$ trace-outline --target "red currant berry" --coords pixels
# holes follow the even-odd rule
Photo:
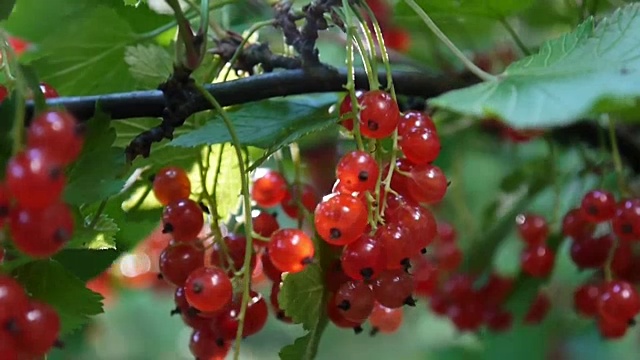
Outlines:
[[[406,52],[410,49],[411,43],[411,38],[409,32],[401,28],[389,27],[391,28],[386,28],[383,32],[383,38],[386,45],[388,47],[399,52]]]
[[[9,216],[11,202],[10,204],[10,196],[7,187],[2,183],[0,183],[0,230],[3,228],[6,221]]]
[[[482,305],[477,300],[472,298],[461,302],[455,302],[450,305],[447,310],[447,315],[456,327],[458,331],[465,332],[472,332],[477,330],[482,325],[484,314]]]
[[[524,318],[524,323],[532,325],[542,322],[547,315],[551,307],[551,302],[548,296],[544,292],[539,292],[534,300],[531,304]]]
[[[428,297],[432,295],[436,291],[439,277],[439,272],[438,268],[435,264],[421,256],[413,259],[412,264],[412,273],[414,278],[415,290],[415,294],[419,296]]]
[[[343,119],[341,123],[342,126],[349,131],[353,131],[354,123],[354,116],[346,116],[346,114],[355,113],[352,105],[352,101],[351,94],[347,93],[343,99],[340,105],[339,110],[339,115]],[[362,96],[365,93],[361,91],[356,91],[355,93],[358,103],[360,103]]]
[[[446,193],[448,185],[448,182],[446,177],[440,168],[434,165],[428,164],[424,165],[414,166],[411,170],[411,177],[409,181],[407,181],[408,190],[412,198],[417,202],[431,204],[440,202]]]
[[[547,239],[549,233],[549,229],[545,218],[536,214],[528,213],[526,214],[521,214],[516,217],[516,222],[519,235],[528,245],[536,245],[543,244]]]
[[[352,280],[349,276],[347,276],[343,270],[342,265],[340,260],[334,260],[329,267],[325,273],[324,279],[326,287],[330,292],[334,293],[345,283]]]
[[[613,339],[619,339],[625,336],[629,327],[628,323],[624,321],[617,321],[617,320],[604,317],[600,317],[597,321],[598,328],[600,333],[603,338],[612,340]]]
[[[581,208],[586,219],[591,222],[596,223],[610,220],[615,216],[616,204],[615,197],[610,192],[603,190],[593,190],[586,194],[583,199],[581,204]]]
[[[66,111],[50,110],[39,114],[34,118],[27,131],[27,146],[30,148],[38,148],[48,153],[49,157],[62,165],[67,165],[74,161],[80,155],[84,142],[84,126],[78,123],[75,117]]]
[[[395,212],[390,212],[387,216],[389,223],[395,223],[404,228],[408,235],[406,242],[410,244],[410,247],[415,254],[426,248],[434,240],[437,235],[437,226],[435,218],[430,210],[417,206],[407,205],[397,209]]]
[[[41,209],[45,208],[59,200],[65,185],[65,177],[61,165],[54,160],[49,153],[42,149],[36,148],[32,148],[19,153],[10,160],[7,166],[6,185],[10,193],[21,206],[31,209]]]
[[[621,240],[628,241],[635,241],[640,240],[640,199],[632,199],[628,200],[624,200],[617,206],[615,215],[612,221],[612,227],[614,232]]]
[[[530,246],[524,249],[521,256],[521,262],[522,270],[527,274],[533,277],[545,277],[549,275],[553,269],[555,262],[555,255],[551,249],[545,245],[537,245],[535,246]]]
[[[573,300],[574,298],[574,307],[577,312],[578,313],[586,317],[595,317],[598,313],[598,301],[600,294],[600,289],[598,285],[592,284],[584,284],[575,290]]]
[[[234,269],[237,270],[243,269],[246,249],[246,236],[231,233],[226,236],[223,239],[225,245],[223,249],[220,243],[216,241],[212,247],[211,260],[211,264],[220,268],[229,269],[228,275],[233,277]],[[250,264],[251,269],[254,269],[256,265],[256,258],[254,253],[252,253]]]
[[[29,304],[28,310],[18,319],[17,326],[19,330],[19,334],[17,337],[19,347],[24,351],[33,356],[43,356],[51,349],[58,338],[60,330],[60,320],[56,311],[49,305],[38,301],[32,300]]]
[[[457,233],[453,225],[447,222],[443,221],[439,221],[437,224],[437,232],[438,236],[436,240],[440,243],[453,242],[457,241]]]
[[[415,288],[413,277],[409,274],[402,270],[389,270],[382,273],[378,278],[374,280],[372,285],[375,299],[377,301],[382,305],[391,308],[398,308],[404,305],[414,306],[415,304],[412,294]]]
[[[514,287],[514,279],[502,276],[492,272],[487,282],[479,291],[480,296],[486,305],[498,306],[504,303],[510,294],[511,294]]]
[[[18,206],[13,209],[10,215],[10,228],[14,244],[19,250],[26,254],[34,257],[43,258],[49,257],[57,252],[72,238],[73,234],[74,221],[73,216],[68,206],[63,203],[56,203],[46,208],[35,210]]]
[[[47,99],[56,98],[60,96],[56,89],[47,83],[43,82],[41,82],[39,86],[42,93],[45,99]]]
[[[162,215],[163,227],[163,233],[170,233],[175,241],[180,242],[187,242],[195,240],[201,231],[204,224],[203,212],[200,206],[195,201],[188,199],[183,199],[171,203],[165,207]]]
[[[368,211],[363,202],[352,196],[343,194],[333,194],[326,198],[316,207],[314,221],[316,229],[321,238],[330,244],[335,245],[345,245],[354,241],[364,232],[368,222]]]
[[[174,302],[177,308],[171,312],[171,315],[179,314],[186,325],[194,329],[202,329],[211,327],[216,322],[211,319],[212,318],[200,316],[201,312],[191,306],[187,301],[184,287],[177,287],[174,293]]]
[[[574,263],[581,269],[602,267],[605,263],[614,244],[614,240],[613,236],[609,234],[598,238],[590,237],[584,238],[578,241],[573,241],[570,250],[570,255]]]
[[[276,213],[270,213],[263,211],[254,211],[252,215],[252,223],[253,231],[262,237],[269,238],[274,232],[280,228],[279,224],[276,217]],[[256,241],[256,245],[261,246],[265,246],[268,244],[262,241],[258,242]]]
[[[364,191],[374,192],[379,175],[379,167],[375,159],[367,152],[356,150],[348,153],[342,157],[337,166],[336,171],[336,177],[347,191],[354,192],[366,192]]]
[[[268,253],[272,263],[275,267],[283,272],[298,272],[304,269],[305,265],[311,262],[315,252],[312,240],[302,230],[294,229],[280,229],[272,234],[268,247]]]
[[[1,85],[0,86],[0,104],[8,95],[8,91],[6,87]]]
[[[164,280],[179,287],[184,285],[187,278],[193,271],[203,266],[204,262],[204,251],[199,243],[176,243],[165,248],[160,255],[159,260],[159,270]]]
[[[193,332],[190,339],[189,347],[192,354],[196,359],[224,359],[230,350],[231,342],[225,341],[221,336],[218,331],[208,328],[201,329],[198,329]]]
[[[433,313],[442,316],[446,315],[450,304],[447,298],[441,293],[437,292],[430,297],[429,302],[429,307]]]
[[[385,266],[386,269],[407,269],[410,265],[410,260],[416,253],[412,243],[408,241],[409,235],[407,229],[395,223],[389,223],[377,229],[375,236],[376,240],[381,244],[384,250]]]
[[[20,284],[12,278],[5,275],[0,275],[0,323],[5,324],[10,319],[14,318],[17,314],[21,314],[27,312],[29,300],[24,290]]]
[[[598,309],[601,317],[622,322],[626,322],[634,318],[640,311],[640,297],[634,287],[628,282],[620,280],[614,280],[603,284],[598,301]]]
[[[403,308],[397,308],[393,309],[384,306],[376,302],[369,318],[369,322],[376,332],[387,333],[395,333],[400,327],[403,320]]]
[[[396,128],[400,119],[400,112],[397,104],[393,99],[390,94],[380,90],[373,90],[363,94],[359,102],[361,109],[359,123],[361,134],[369,138],[380,139],[390,136]]]
[[[474,279],[470,275],[462,273],[452,275],[444,284],[441,291],[450,301],[455,302],[461,302],[474,296],[474,291],[473,287]]]
[[[570,210],[563,219],[562,229],[563,235],[571,237],[574,239],[582,239],[580,238],[591,236],[595,228],[595,225],[589,222],[586,218],[581,209],[578,208]]]
[[[618,242],[616,249],[615,249],[611,263],[611,270],[616,277],[623,278],[628,274],[633,267],[635,262],[634,257],[634,253],[630,243],[626,242]]]
[[[286,316],[285,312],[280,306],[278,298],[282,285],[282,282],[273,282],[271,291],[270,296],[270,302],[277,319],[283,322],[287,323],[291,323],[292,319]]]
[[[492,309],[485,311],[484,318],[488,329],[494,332],[503,332],[508,330],[512,327],[513,321],[513,314],[503,309]]]
[[[409,190],[409,183],[411,182],[411,178],[405,174],[410,174],[411,170],[413,169],[414,165],[405,158],[397,158],[394,169],[390,183],[390,187],[395,191],[405,198],[405,200],[410,200],[414,202],[418,202],[412,197],[412,195]],[[385,166],[382,177],[386,178],[390,168],[389,164]],[[399,173],[402,172],[403,174]]]
[[[374,299],[373,292],[369,286],[363,282],[355,281],[347,281],[341,285],[336,294],[335,299],[335,304],[342,312],[344,317],[349,320],[360,323],[364,322],[372,312],[374,304]]]
[[[286,181],[282,175],[275,171],[269,170],[265,175],[255,180],[251,192],[251,197],[259,206],[267,208],[278,205],[285,197],[287,193],[287,185]]]
[[[186,297],[190,305],[203,312],[212,312],[220,310],[231,301],[233,288],[230,279],[222,269],[215,267],[200,267],[192,272],[187,279],[185,283]]]
[[[440,270],[448,271],[452,271],[458,268],[462,262],[463,258],[462,252],[456,243],[446,243],[440,244],[436,247],[435,252],[435,257]]]
[[[400,119],[398,126],[398,135],[402,137],[410,131],[414,129],[426,129],[436,133],[436,127],[433,121],[429,115],[423,112],[412,110],[406,112]]]
[[[300,193],[300,187],[296,185],[292,186],[291,190],[287,192],[285,196],[281,202],[281,206],[284,212],[290,217],[296,219],[299,215],[298,198],[307,211],[313,212],[319,201],[316,191],[311,185],[303,184]]]
[[[255,334],[262,330],[267,322],[268,314],[268,308],[266,302],[261,294],[251,290],[250,295],[245,314],[242,336],[247,337]],[[226,307],[218,319],[221,332],[229,340],[235,339],[239,325],[239,316],[241,308],[242,293],[236,295],[230,305]]]
[[[165,206],[177,201],[189,198],[191,190],[191,184],[187,174],[182,168],[170,166],[160,169],[156,174],[153,181],[153,191],[155,196],[162,205]]]
[[[401,150],[407,159],[414,164],[419,165],[426,165],[436,160],[440,152],[441,148],[440,140],[436,132],[425,128],[416,128],[408,131],[401,137],[398,143]]]
[[[366,234],[362,234],[356,241],[351,243],[344,248],[341,258],[342,269],[349,277],[355,280],[370,280],[376,278],[385,268],[385,258],[383,244],[377,239]]]
[[[361,323],[351,321],[344,317],[344,312],[336,306],[335,295],[332,295],[327,303],[327,316],[334,325],[339,328],[349,328],[354,329],[357,331],[361,331],[360,327]]]
[[[261,261],[264,273],[271,281],[276,282],[282,282],[282,271],[275,267],[275,266],[271,261],[271,259],[267,251],[264,251],[261,256]]]

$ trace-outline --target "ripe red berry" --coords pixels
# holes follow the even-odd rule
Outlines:
[[[6,185],[10,193],[21,206],[32,209],[42,209],[47,207],[60,199],[65,183],[65,177],[61,166],[48,152],[43,149],[37,148],[31,148],[16,154],[9,162],[7,166],[6,181]]]
[[[406,228],[394,223],[389,222],[385,225],[377,229],[375,236],[376,240],[381,243],[384,250],[385,266],[386,269],[404,269],[409,267],[411,258],[418,253],[414,248],[412,243],[406,240],[409,238],[410,234]]]
[[[304,269],[305,265],[309,263],[313,258],[315,251],[312,241],[306,233],[301,230],[295,229],[280,229],[272,234],[268,247],[268,252],[271,262],[275,267],[283,272],[298,272]]]
[[[576,312],[586,317],[595,317],[598,313],[598,301],[600,294],[600,289],[598,285],[592,284],[584,284],[575,290],[574,295],[574,307]]]
[[[361,323],[356,322],[349,320],[345,318],[343,312],[336,305],[335,298],[335,294],[330,297],[327,303],[327,316],[332,323],[337,327],[342,328],[351,328],[357,331],[363,330],[360,327]]]
[[[414,164],[419,165],[426,165],[436,160],[441,150],[441,145],[440,140],[436,132],[426,128],[414,128],[406,132],[400,139],[398,143],[405,157]]]
[[[640,311],[640,297],[634,287],[628,282],[620,280],[613,280],[615,281],[605,282],[600,290],[600,295],[598,301],[598,308],[600,316],[615,321],[626,322],[633,319]]]
[[[60,96],[56,89],[47,83],[43,82],[41,82],[39,86],[42,93],[45,99],[47,99],[56,98]]]
[[[373,90],[363,94],[359,102],[361,108],[359,122],[361,134],[369,138],[380,139],[390,136],[397,127],[400,117],[399,109],[397,104],[393,99],[390,94],[380,90]]]
[[[189,198],[191,190],[191,184],[187,174],[184,169],[177,167],[172,166],[168,167],[165,167],[159,170],[154,177],[153,184],[153,191],[155,196],[162,205],[165,206],[177,201]]]
[[[17,314],[21,314],[26,312],[28,308],[29,300],[24,290],[20,284],[12,278],[6,275],[0,275],[0,323],[4,324],[10,319],[15,318]]]
[[[603,317],[599,317],[597,321],[598,328],[600,333],[603,338],[612,340],[621,338],[625,336],[629,327],[628,323],[624,321],[618,321],[614,319]]]
[[[29,127],[27,133],[27,146],[30,148],[38,148],[48,153],[50,158],[62,165],[67,165],[74,161],[79,155],[82,149],[84,142],[84,129],[83,125],[79,124],[74,116],[66,111],[53,110],[49,110],[39,114],[34,118]]]
[[[640,240],[640,199],[636,198],[637,199],[628,199],[623,201],[617,205],[615,216],[612,220],[612,225],[613,231],[621,240],[628,241],[635,241]]]
[[[185,281],[192,272],[204,265],[204,251],[199,243],[176,243],[165,248],[160,255],[159,260],[159,270],[162,275],[163,279],[170,283],[179,287],[184,285]]]
[[[386,46],[399,52],[406,52],[410,49],[411,43],[411,38],[409,32],[401,28],[393,27],[383,29],[383,38]]]
[[[551,307],[551,302],[548,296],[544,292],[539,292],[534,300],[531,304],[526,314],[525,313],[524,323],[532,325],[540,323],[545,318],[549,311]]]
[[[74,221],[72,213],[68,206],[63,203],[58,202],[46,208],[36,210],[17,206],[13,209],[10,215],[10,229],[14,244],[19,250],[26,254],[34,257],[43,258],[49,257],[59,251],[73,236]]]
[[[379,175],[379,167],[374,157],[370,154],[363,151],[356,150],[348,153],[341,158],[336,168],[336,177],[340,182],[342,187],[346,190],[352,192],[366,192],[364,191],[374,192]]]
[[[4,184],[0,182],[0,230],[3,228],[6,221],[9,216],[11,202],[10,204],[10,196],[7,188]]]
[[[51,349],[58,338],[60,330],[60,320],[56,311],[50,305],[37,301],[33,300],[29,302],[28,310],[18,319],[17,326],[19,333],[17,338],[20,349],[32,356],[43,356]]]
[[[403,136],[410,131],[414,129],[426,129],[430,130],[435,133],[436,129],[435,125],[433,121],[429,115],[423,112],[412,110],[406,112],[400,119],[398,126],[398,135],[402,137]]]
[[[455,242],[446,243],[438,244],[435,250],[435,257],[438,265],[441,270],[448,271],[452,271],[458,268],[462,262],[463,258],[462,252]]]
[[[451,303],[447,310],[447,315],[455,325],[458,331],[465,332],[472,332],[477,330],[482,325],[484,314],[484,310],[480,302],[473,298],[464,301]]]
[[[341,258],[342,269],[349,277],[355,280],[370,280],[376,278],[385,268],[385,258],[383,245],[378,239],[367,234],[363,234],[355,241],[347,245],[344,249]]]
[[[181,318],[186,325],[194,329],[201,329],[208,328],[215,325],[215,317],[213,318],[202,316],[199,314],[205,314],[209,315],[211,313],[203,313],[192,307],[187,301],[184,287],[177,287],[174,293],[174,302],[177,308],[171,312],[171,315],[180,314]]]
[[[616,209],[616,204],[615,197],[610,192],[603,190],[594,190],[587,193],[584,197],[581,204],[581,208],[586,219],[591,222],[596,223],[606,221],[611,219],[614,217]]]
[[[545,277],[550,274],[553,269],[555,262],[555,255],[551,249],[545,245],[538,245],[534,246],[529,246],[523,250],[521,257],[521,264],[523,272],[533,277]]]
[[[595,228],[595,225],[589,222],[580,208],[570,210],[563,219],[562,227],[562,231],[565,236],[571,237],[575,239],[580,239],[584,237],[591,236]]]
[[[202,229],[204,223],[203,212],[201,208],[195,201],[188,199],[183,199],[171,203],[164,208],[162,216],[163,228],[163,233],[170,233],[175,241],[182,242],[186,242],[195,240]]]
[[[448,185],[448,182],[446,177],[440,168],[434,165],[429,164],[414,166],[411,170],[411,177],[407,182],[407,188],[412,198],[416,201],[422,203],[431,204],[440,202],[446,193]]]
[[[221,245],[217,240],[213,245],[210,260],[212,265],[225,269],[229,269],[228,275],[233,277],[234,270],[239,270],[243,268],[245,259],[246,245],[246,237],[239,234],[230,233],[223,238],[224,248]],[[253,251],[249,266],[254,270],[256,263],[256,257]]]
[[[406,241],[412,250],[416,254],[430,245],[437,235],[437,226],[435,218],[430,210],[419,206],[407,205],[398,208],[394,211],[388,211],[387,218],[388,222],[397,224],[405,229],[408,235]]]
[[[281,276],[283,272],[277,268],[275,266],[272,262],[270,257],[268,251],[264,251],[261,256],[261,261],[264,274],[273,282],[281,282],[282,280]]]
[[[250,295],[245,314],[242,336],[247,337],[255,334],[264,328],[268,317],[268,308],[263,295],[252,290]],[[220,329],[223,336],[229,340],[235,339],[239,325],[239,317],[241,308],[242,294],[240,293],[234,297],[232,302],[223,311],[218,320]]]
[[[277,319],[286,323],[291,323],[292,319],[286,316],[285,312],[280,306],[278,298],[281,288],[283,282],[273,282],[271,291],[270,296],[270,302],[274,312]]]
[[[344,120],[342,120],[341,125],[349,131],[353,131],[354,123],[354,116],[350,116],[348,117],[344,115],[355,112],[352,105],[352,101],[350,93],[347,93],[343,99],[340,105],[339,109],[339,113],[340,117],[344,117]],[[359,103],[361,99],[364,92],[360,91],[355,92],[356,98]]]
[[[457,233],[454,227],[450,223],[443,221],[439,221],[437,224],[437,232],[438,236],[436,241],[441,243],[450,242],[455,242],[457,239]]]
[[[284,212],[291,218],[298,218],[299,214],[298,198],[307,211],[313,212],[319,201],[316,191],[310,184],[302,184],[302,188],[296,185],[292,186],[290,191],[288,191],[281,202],[281,206]]]
[[[224,359],[230,350],[231,342],[225,341],[216,330],[208,328],[204,328],[202,329],[196,329],[192,334],[190,340],[189,347],[192,354],[196,359]]]
[[[342,268],[341,261],[336,259],[330,264],[328,268],[325,272],[324,281],[325,279],[325,285],[330,292],[334,293],[345,283],[352,280],[349,276],[346,275]]]
[[[332,194],[319,203],[315,210],[315,216],[314,221],[316,229],[321,238],[330,244],[335,245],[345,245],[354,241],[364,232],[368,222],[368,211],[363,202],[352,196],[343,194]]]
[[[397,308],[393,309],[384,306],[376,302],[369,318],[369,323],[373,328],[382,333],[395,333],[400,327],[403,320],[403,308]]]
[[[187,300],[191,306],[203,312],[212,312],[220,310],[230,302],[232,297],[233,288],[230,280],[226,274],[222,269],[215,267],[200,267],[192,272],[187,279],[184,286]]]
[[[251,192],[251,197],[258,205],[266,208],[276,206],[285,198],[287,191],[287,185],[286,181],[281,174],[273,170],[269,170],[261,177],[255,180]]]
[[[1,85],[0,86],[0,104],[8,95],[8,90],[5,86]]]
[[[276,213],[269,213],[265,211],[255,211],[255,209],[252,213],[252,225],[254,232],[263,237],[269,238],[272,234],[274,232],[280,228],[279,224],[276,217]],[[261,242],[255,241],[254,244],[261,246],[265,246],[268,244],[265,242]]]
[[[412,260],[412,268],[411,268],[414,279],[415,289],[415,294],[419,296],[428,297],[432,295],[436,291],[439,278],[439,269],[434,263],[421,256],[418,256]]]
[[[503,304],[511,293],[512,293],[515,283],[514,279],[512,278],[502,276],[492,271],[487,282],[479,291],[480,296],[486,305],[498,306]]]
[[[474,279],[470,275],[463,273],[459,273],[451,276],[443,285],[441,291],[450,301],[455,302],[461,302],[474,296],[474,291],[473,287]]]
[[[484,315],[484,319],[487,325],[488,329],[494,332],[502,332],[506,331],[510,329],[513,323],[513,314],[510,312],[503,309],[496,308],[485,311]]]
[[[548,224],[545,218],[539,215],[530,213],[520,214],[516,217],[516,222],[519,235],[528,245],[536,245],[543,244],[547,239],[549,232]]]
[[[374,280],[372,286],[374,294],[375,300],[386,307],[393,308],[398,308],[404,305],[415,306],[415,301],[412,296],[412,294],[415,288],[412,275],[408,274],[403,270],[389,270],[382,273],[378,278]]]
[[[573,241],[570,250],[570,256],[574,263],[581,269],[602,267],[605,263],[609,255],[614,244],[614,240],[613,235],[609,234],[597,238],[589,237],[584,238],[578,241]]]
[[[335,300],[335,305],[341,310],[344,317],[349,320],[360,323],[364,322],[369,316],[374,308],[374,296],[372,291],[368,284],[360,281],[347,281],[340,286],[336,293]]]

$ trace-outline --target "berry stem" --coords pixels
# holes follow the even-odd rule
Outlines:
[[[253,230],[251,214],[251,201],[248,177],[245,171],[245,163],[243,157],[242,147],[234,126],[231,120],[218,102],[202,85],[196,83],[195,85],[199,91],[221,116],[232,140],[232,143],[236,153],[241,180],[242,193],[244,212],[244,217],[246,232],[246,248],[244,256],[243,279],[243,290],[239,315],[238,316],[238,331],[237,329],[234,351],[234,360],[239,359],[242,336],[246,312],[250,294],[251,258],[253,251],[253,241],[252,236]]]
[[[288,148],[289,150],[294,170],[294,181],[293,181],[296,190],[296,194],[290,194],[295,199],[298,210],[297,223],[298,229],[302,229],[302,227],[304,220],[305,214],[303,210],[304,206],[302,201],[302,197],[303,191],[300,179],[301,175],[300,173],[302,164],[301,163],[300,150],[298,144],[294,142],[290,144]]]
[[[370,65],[372,75],[373,74],[377,74],[378,72],[376,57],[376,46],[370,29],[366,21],[360,12],[356,10],[354,4],[350,4],[350,7],[353,12],[358,20],[360,28],[367,42],[366,48],[362,43],[363,49],[369,49],[366,52],[368,61]],[[379,81],[376,75],[373,82],[370,78],[370,89],[379,89]],[[364,62],[365,53],[361,53]],[[359,36],[357,40],[360,40]]]
[[[25,94],[27,87],[26,81],[24,78],[18,63],[16,61],[17,57],[8,41],[8,35],[5,31],[0,29],[0,53],[2,57],[0,66],[3,70],[8,80],[15,83],[14,89],[18,90],[14,92],[15,98],[15,104],[13,128],[11,129],[12,139],[13,140],[12,153],[14,155],[22,149],[23,143],[23,135],[25,123]]]
[[[556,225],[560,221],[561,211],[561,191],[562,193],[561,183],[559,177],[558,169],[556,164],[558,156],[557,152],[557,148],[555,144],[552,140],[547,137],[546,139],[549,151],[549,158],[548,156],[550,175],[553,180],[554,200],[553,211],[553,215],[551,223]]]
[[[178,0],[166,0],[166,3],[171,7],[174,12],[174,15],[176,19],[179,30],[179,34],[178,34],[182,41],[182,45],[184,45],[186,56],[186,62],[181,59],[178,59],[179,63],[183,65],[187,68],[193,70],[200,64],[200,56],[198,51],[195,47],[195,38],[189,20],[185,15],[181,8],[180,4]],[[179,47],[180,42],[176,42],[176,46]],[[180,54],[180,51],[176,51],[177,54]]]
[[[428,27],[454,54],[465,66],[467,69],[483,81],[495,81],[499,78],[486,72],[481,69],[465,56],[463,52],[443,33],[423,9],[413,0],[404,0],[408,6],[412,8]]]
[[[93,230],[97,224],[100,218],[100,217],[105,209],[108,201],[108,198],[101,201],[97,210],[91,221],[88,226],[89,229]]]
[[[239,57],[243,50],[245,46],[254,33],[264,27],[269,26],[274,24],[274,20],[267,20],[265,21],[257,22],[250,27],[247,31],[241,42],[238,46],[236,50],[231,58],[228,62],[226,71],[222,81],[224,82],[228,80],[227,79],[233,66]]]
[[[609,130],[609,138],[611,146],[611,151],[617,179],[619,190],[625,195],[629,194],[629,189],[625,181],[623,165],[619,150],[616,134],[616,129],[615,120],[607,115],[605,116],[608,120]]]
[[[364,146],[359,127],[359,115],[359,107],[358,100],[355,94],[355,74],[353,60],[354,62],[354,47],[353,40],[355,28],[351,25],[352,19],[347,0],[343,0],[343,5],[345,12],[345,19],[347,38],[347,48],[346,46],[347,54],[346,58],[347,76],[347,83],[345,87],[348,91],[351,99],[352,113],[354,114],[353,119],[353,134],[356,141],[357,148],[360,150],[364,150]]]
[[[520,37],[515,30],[507,20],[506,18],[500,16],[499,21],[510,35],[518,47],[522,52],[524,55],[529,56],[531,55],[531,51],[529,49],[524,43]]]

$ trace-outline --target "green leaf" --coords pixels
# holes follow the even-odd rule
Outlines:
[[[74,235],[67,248],[72,249],[76,248],[97,250],[112,249],[116,249],[115,236],[120,229],[115,221],[105,214],[101,214],[92,227],[90,223],[94,221],[94,215],[87,216],[83,225],[80,226],[76,225]]]
[[[61,334],[67,334],[79,328],[88,322],[90,316],[102,313],[102,296],[86,288],[84,283],[67,270],[58,262],[54,260],[42,260],[29,263],[16,269],[15,274],[18,280],[33,298],[46,302],[57,310],[61,320]]]
[[[456,16],[465,15],[485,17],[496,19],[505,17],[514,14],[527,8],[533,3],[533,0],[440,0],[436,1],[428,0],[416,0],[416,3],[431,15]],[[401,12],[410,11],[412,10],[403,10],[403,8],[408,7],[404,2],[400,2]]]
[[[516,128],[530,128],[565,125],[594,114],[602,101],[616,102],[621,106],[627,103],[624,99],[633,99],[640,96],[640,82],[635,78],[640,68],[640,38],[634,35],[640,32],[640,4],[631,4],[617,11],[596,25],[593,19],[587,20],[573,32],[543,44],[540,52],[510,65],[495,81],[489,81],[467,88],[446,93],[429,101],[432,106],[479,117],[495,116],[503,119]]]
[[[120,256],[121,252],[113,249],[107,250],[72,249],[65,249],[53,257],[58,262],[66,269],[77,277],[82,281],[85,282],[94,278],[110,267],[113,262]]]
[[[125,158],[123,149],[112,147],[116,135],[115,131],[110,125],[109,116],[99,113],[87,123],[87,130],[84,147],[79,158],[69,173],[69,180],[64,195],[65,200],[71,204],[78,205],[91,203],[100,201],[121,191],[125,181],[119,178],[124,170]]]
[[[296,323],[302,323],[304,330],[311,330],[316,326],[324,311],[324,293],[325,289],[322,271],[319,265],[315,264],[310,264],[303,271],[296,273],[288,274],[285,278],[280,292],[278,297],[279,303],[287,316],[291,318]]]
[[[16,0],[4,0],[0,5],[0,21],[7,19],[11,13],[16,2]]]
[[[328,107],[336,103],[338,97],[334,94],[296,96],[283,100],[269,100],[247,104],[227,112],[232,121],[238,136],[242,144],[259,147],[265,149],[266,154],[270,154],[310,133],[321,130],[337,122],[337,117],[329,112]],[[178,137],[172,141],[171,145],[181,147],[190,147],[231,142],[231,138],[223,122],[218,119],[212,119],[199,129]]]
[[[172,57],[166,49],[156,45],[149,45],[145,46],[140,44],[136,46],[127,46],[125,53],[125,61],[129,66],[129,70],[132,76],[144,87],[155,88],[169,77],[173,70],[173,62]]]
[[[328,319],[324,318],[321,322],[318,327],[305,335],[296,339],[294,343],[286,346],[281,349],[279,353],[280,360],[310,360],[315,358],[319,344],[320,336],[317,334],[321,334],[328,323]]]

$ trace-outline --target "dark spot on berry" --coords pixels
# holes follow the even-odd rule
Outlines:
[[[181,311],[179,307],[175,307],[177,308],[172,309],[170,313],[170,316],[172,316],[176,315],[181,314]]]
[[[194,307],[191,306],[187,308],[186,314],[191,317],[194,317],[199,315],[200,311]]]
[[[68,241],[71,237],[71,235],[67,230],[62,228],[59,228],[54,232],[53,237],[54,241],[59,243],[63,243]]]
[[[348,311],[351,307],[350,303],[348,300],[344,300],[338,304],[337,307],[342,310],[344,311]]]
[[[340,230],[337,228],[331,228],[330,231],[330,238],[333,239],[339,239],[341,236],[342,235]]]
[[[60,178],[63,174],[62,170],[61,168],[56,166],[51,169],[50,168],[49,175],[52,180],[56,180]]]
[[[197,294],[201,293],[204,289],[204,287],[202,283],[198,281],[195,281],[193,284],[192,289],[195,294]]]
[[[223,347],[224,345],[224,339],[219,337],[220,338],[217,338],[215,342],[218,347]]]
[[[164,234],[171,233],[174,231],[174,228],[172,224],[168,223],[167,223],[163,225],[162,233]]]
[[[370,331],[369,335],[373,337],[374,336],[379,332],[379,328],[377,327],[372,327],[372,329]]]
[[[411,296],[410,296],[405,299],[404,304],[409,306],[414,307],[416,306],[416,300]]]
[[[631,327],[636,325],[636,322],[634,318],[632,318],[628,320],[628,326]]]
[[[622,233],[627,234],[632,234],[633,232],[633,225],[628,223],[626,223],[622,225],[621,228]],[[1,211],[1,207],[0,210],[0,216],[2,215]]]
[[[364,182],[368,180],[369,179],[369,175],[368,172],[363,170],[364,171],[360,171],[358,175],[358,180],[362,182]]]
[[[587,209],[586,208],[588,214],[593,215],[593,216],[598,215],[598,208],[594,206],[588,206]]]
[[[304,265],[312,264],[314,261],[315,260],[311,257],[305,257],[305,258],[301,260],[301,264]]]
[[[210,214],[210,211],[208,207],[201,201],[201,202],[198,203],[198,204],[200,208],[203,212],[203,213],[208,214]]]
[[[425,254],[427,253],[427,249],[426,248],[422,248],[420,251],[420,253],[424,255]]]
[[[353,328],[355,334],[360,334],[363,330],[363,328],[359,325]]]
[[[372,120],[368,120],[367,124],[367,128],[372,131],[377,131],[379,127],[379,125],[376,121]]]
[[[157,274],[157,279],[159,280],[163,280],[164,278],[162,274],[160,273]]]
[[[19,332],[20,330],[17,322],[16,319],[12,318],[9,318],[4,324],[3,328],[9,333],[14,334]]]
[[[411,268],[411,263],[409,258],[403,258],[400,263],[403,267],[406,272]]]
[[[278,320],[282,320],[286,318],[285,312],[281,310],[276,313],[276,317]]]
[[[365,280],[370,280],[374,273],[373,269],[371,267],[367,267],[360,270],[360,274],[362,275]]]
[[[451,180],[447,181],[447,187],[449,187],[450,186],[452,182],[450,181]]]
[[[7,217],[9,214],[9,207],[7,206],[0,206],[0,218],[3,217]]]
[[[64,342],[63,342],[57,338],[52,346],[58,349],[63,349],[65,346]]]

